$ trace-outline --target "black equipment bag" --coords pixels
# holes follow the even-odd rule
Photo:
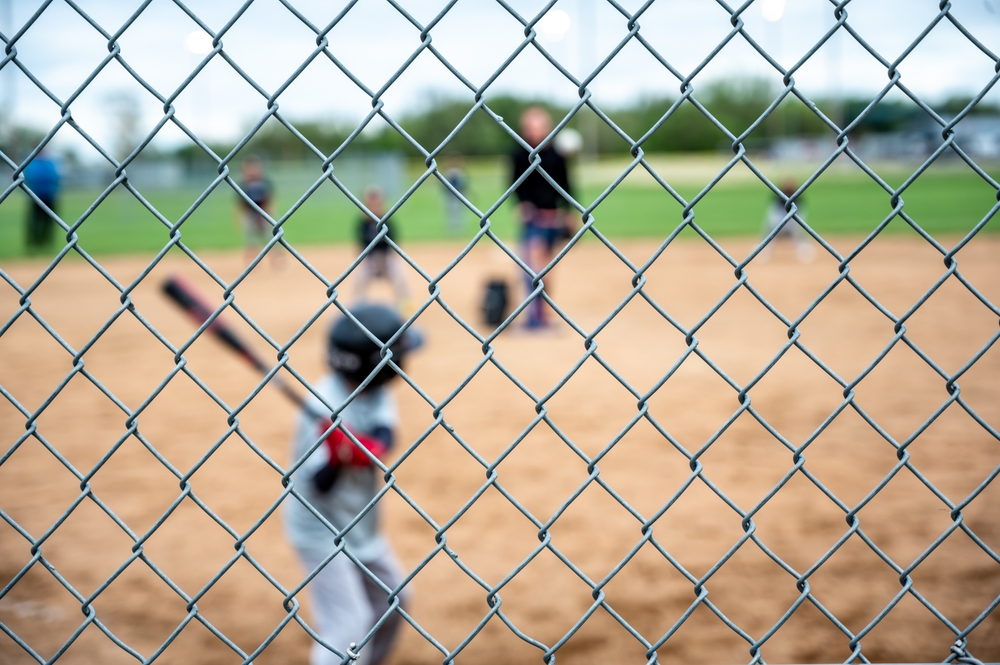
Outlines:
[[[496,326],[503,322],[508,313],[508,286],[505,280],[495,279],[487,283],[485,292],[482,304],[483,316],[485,323],[492,326]]]

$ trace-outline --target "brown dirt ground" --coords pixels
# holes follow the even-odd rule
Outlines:
[[[35,538],[50,532],[40,551],[67,582],[89,597],[129,559],[134,541],[90,499],[83,500],[53,532],[51,528],[80,494],[80,484],[37,439],[27,439],[0,467],[0,508]],[[92,492],[137,535],[148,531],[179,496],[178,481],[132,436],[99,465],[126,430],[124,413],[79,374],[68,382],[37,419],[38,432],[76,468],[91,475]],[[848,530],[844,512],[799,473],[754,516],[757,536],[792,568],[804,572]],[[999,442],[954,404],[908,447],[912,464],[952,502],[962,502],[1000,463]],[[906,568],[953,524],[944,503],[904,468],[858,513],[862,530],[891,559]],[[500,591],[503,611],[520,629],[546,644],[556,643],[592,605],[591,587],[545,550]],[[805,450],[806,468],[849,506],[855,506],[893,470],[896,450],[849,407]],[[642,540],[641,523],[593,483],[553,522],[551,542],[591,580],[600,581]],[[841,284],[804,320],[801,341],[841,377],[855,378],[893,338],[892,324],[846,284]],[[856,388],[856,402],[896,441],[906,440],[947,398],[944,380],[900,342]],[[243,440],[231,435],[190,478],[195,494],[239,534],[251,528],[281,494],[280,477]],[[958,627],[967,626],[1000,594],[1000,565],[957,530],[912,572],[913,587]],[[99,621],[143,655],[150,655],[185,620],[185,603],[139,560],[126,567],[93,601]],[[705,584],[716,607],[756,640],[763,636],[799,598],[794,579],[748,541]],[[701,457],[705,477],[745,511],[754,506],[792,468],[792,453],[744,412]],[[799,445],[840,405],[843,389],[794,348],[750,390],[752,408],[794,445]],[[177,375],[139,415],[139,433],[178,469],[191,470],[226,431],[226,414],[184,375]],[[653,515],[690,475],[689,462],[646,421],[640,421],[599,463],[600,477],[645,518]],[[449,545],[487,584],[498,584],[537,544],[537,529],[492,487],[446,532]],[[813,593],[850,631],[862,631],[901,590],[898,574],[855,535],[808,579]],[[694,586],[648,543],[604,588],[608,604],[639,633],[656,642],[695,600]],[[542,423],[498,466],[499,482],[532,514],[546,522],[587,479],[586,464]],[[743,535],[740,516],[698,479],[654,525],[654,536],[693,576],[704,576]],[[635,416],[637,399],[592,358],[547,403],[548,415],[588,456],[598,453]],[[85,352],[85,369],[132,410],[143,404],[174,367],[173,355],[127,312]],[[951,278],[906,323],[908,337],[946,372],[959,370],[998,331],[996,317]],[[187,498],[143,545],[146,556],[188,594],[195,594],[234,556],[233,538]],[[701,447],[739,407],[736,392],[702,362],[692,357],[649,400],[649,413],[688,451]],[[752,379],[787,341],[786,327],[741,289],[698,332],[699,348],[741,386]],[[465,443],[493,461],[535,415],[533,401],[489,364],[442,411]],[[440,427],[397,468],[398,487],[442,525],[486,482],[485,470]],[[684,338],[644,302],[635,298],[597,337],[598,355],[641,393],[649,390],[685,350]],[[119,306],[118,292],[82,260],[62,262],[31,296],[34,309],[73,349],[82,349]],[[677,242],[648,270],[646,291],[685,327],[696,323],[734,283],[733,271],[704,243]],[[247,652],[257,648],[283,619],[282,595],[242,558],[197,601],[201,614]],[[415,577],[412,616],[445,647],[453,650],[488,613],[485,591],[440,553]],[[920,239],[880,238],[852,263],[851,274],[892,313],[902,314],[945,272],[940,258]],[[0,601],[0,620],[48,659],[82,623],[80,604],[37,564]],[[629,293],[631,271],[601,245],[593,241],[570,251],[556,276],[555,297],[582,328],[592,331]],[[0,339],[0,384],[31,412],[39,408],[72,368],[71,355],[25,314]],[[285,343],[324,301],[324,287],[299,266],[280,271],[265,263],[237,288],[237,302],[273,338]],[[443,400],[483,356],[480,345],[435,303],[418,319],[429,341],[407,369],[431,399]],[[947,657],[953,634],[912,595],[907,595],[861,642],[871,661],[940,661]],[[507,332],[495,342],[496,358],[538,396],[546,394],[585,352],[581,337],[565,326],[548,335]],[[750,284],[790,319],[837,277],[836,262],[824,256],[804,267],[782,248],[767,264],[749,266]],[[762,651],[768,662],[842,662],[851,654],[847,638],[807,600],[767,642]],[[659,651],[661,662],[733,663],[750,661],[749,645],[702,605]],[[645,663],[645,647],[600,608],[557,653],[559,663]],[[132,294],[138,312],[176,346],[194,329],[156,290],[165,275],[182,271],[219,302],[221,291],[184,256],[169,255]],[[277,464],[285,464],[293,410],[276,391],[266,388],[238,415],[242,431]],[[259,378],[207,337],[186,351],[188,366],[228,405],[240,404]],[[475,323],[480,287],[488,275],[513,275],[498,249],[478,248],[440,283],[442,296],[458,314]],[[384,526],[405,566],[413,568],[435,549],[434,530],[394,492],[384,499]],[[539,663],[542,655],[493,618],[457,658],[459,663]],[[1000,426],[1000,348],[994,347],[958,380],[963,400],[995,427]],[[247,552],[287,589],[303,577],[275,514],[247,539]],[[197,622],[189,623],[158,661],[166,663],[236,663],[241,659]],[[993,302],[1000,302],[1000,238],[984,236],[959,252],[960,270]],[[963,510],[964,523],[995,551],[1000,551],[1000,482],[993,482]],[[135,662],[91,624],[59,662]],[[258,663],[307,663],[308,636],[293,622],[262,652]],[[412,443],[433,421],[432,406],[400,382],[401,440]],[[292,363],[307,379],[317,378],[328,313],[291,348]],[[27,541],[0,521],[0,583],[7,584],[32,558]],[[393,655],[394,665],[439,663],[444,656],[409,627]],[[969,637],[973,653],[983,660],[1000,660],[1000,614],[994,612]],[[409,249],[419,264],[432,275],[458,253],[459,245],[418,245]],[[0,440],[5,451],[24,433],[24,416],[0,399]],[[348,265],[349,249],[307,250],[307,258],[329,276]],[[120,283],[129,284],[146,263],[135,257],[101,261]],[[44,264],[18,261],[3,268],[20,285],[32,284]],[[223,279],[235,277],[241,260],[236,254],[205,254]],[[32,662],[10,638],[0,633],[0,662]],[[649,257],[656,245],[634,240],[620,247],[637,264]],[[0,321],[18,309],[14,290],[0,287]],[[750,242],[730,241],[726,249],[742,257]],[[237,322],[262,353],[268,344]],[[842,237],[835,243],[843,251],[858,240]]]

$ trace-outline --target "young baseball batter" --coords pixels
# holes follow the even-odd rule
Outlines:
[[[376,458],[392,448],[397,420],[396,406],[385,384],[397,375],[389,365],[380,370],[363,390],[347,401],[370,376],[380,361],[380,348],[348,317],[341,317],[333,324],[328,338],[327,361],[331,372],[318,381],[317,390],[335,408],[347,402],[340,414],[344,425],[330,432],[329,410],[313,396],[300,415],[293,445],[293,463],[306,456],[306,460],[293,475],[295,487],[304,500],[339,532],[364,512],[382,484],[381,471],[341,430],[346,428]],[[358,664],[371,665],[382,663],[399,628],[400,616],[394,612],[385,617],[390,608],[387,593],[343,552],[327,562],[309,585],[315,629],[326,643],[346,654],[352,643],[360,643],[377,623],[385,619],[370,641],[361,649]],[[389,544],[379,530],[377,503],[342,536],[350,553],[362,562],[365,568],[392,590],[403,578]],[[293,498],[286,503],[286,530],[307,572],[315,571],[337,547],[337,534],[322,522],[305,504]],[[392,309],[371,303],[353,308],[351,313],[382,342],[387,342],[403,325]],[[408,331],[391,347],[394,362],[400,364],[408,352],[419,345],[419,339]],[[342,658],[318,643],[313,643],[311,665],[341,664]],[[312,454],[308,453],[320,439],[324,441]]]

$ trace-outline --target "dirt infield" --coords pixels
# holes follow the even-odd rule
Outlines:
[[[844,512],[799,473],[753,517],[759,538],[791,567],[803,573],[848,531]],[[954,403],[907,448],[913,465],[952,502],[964,500],[1000,463],[1000,443]],[[893,338],[893,324],[847,284],[841,284],[801,324],[801,342],[842,378],[857,377]],[[857,402],[895,441],[905,441],[948,397],[944,379],[901,342],[856,386]],[[858,512],[862,531],[904,569],[952,525],[948,507],[905,468]],[[849,506],[855,506],[895,468],[896,450],[849,407],[805,450],[806,468]],[[641,523],[593,482],[552,525],[552,543],[594,582],[602,580],[642,540]],[[546,550],[501,590],[503,612],[523,631],[545,644],[555,644],[593,604],[592,589]],[[748,541],[704,584],[715,606],[756,640],[763,636],[799,598],[794,578]],[[239,438],[231,435],[190,478],[194,493],[239,534],[253,527],[281,493],[280,476]],[[82,474],[94,469],[126,431],[125,414],[87,379],[75,375],[37,419],[38,432]],[[793,445],[798,446],[840,405],[843,388],[794,348],[749,391],[753,409]],[[188,378],[178,374],[138,418],[140,434],[183,474],[196,466],[227,429],[226,413]],[[957,530],[912,573],[913,588],[961,629],[1000,595],[1000,565]],[[792,453],[745,412],[701,456],[705,477],[745,511],[755,505],[793,467]],[[99,621],[147,658],[186,618],[185,602],[140,560],[127,567],[94,601]],[[852,632],[862,631],[900,591],[899,575],[855,535],[808,579],[813,594]],[[135,438],[127,438],[91,477],[94,494],[138,536],[150,529],[179,496],[178,480]],[[620,618],[653,642],[660,638],[695,600],[694,586],[648,543],[603,589]],[[636,416],[638,400],[592,358],[546,404],[550,417],[587,456],[597,454]],[[447,532],[447,542],[485,582],[496,585],[538,544],[537,529],[492,487]],[[80,494],[80,483],[37,441],[29,438],[0,467],[0,509],[36,538],[45,534]],[[46,540],[40,551],[69,584],[88,597],[132,555],[133,540],[88,498]],[[646,519],[689,479],[688,460],[642,420],[599,463],[600,477]],[[653,526],[654,537],[694,576],[704,576],[743,535],[740,516],[698,479]],[[649,400],[649,413],[688,451],[699,449],[739,407],[737,392],[700,360],[691,357]],[[996,317],[952,278],[906,322],[907,336],[948,374],[960,369],[997,331]],[[497,468],[502,486],[543,522],[587,480],[587,465],[543,424],[530,434]],[[741,386],[754,379],[788,339],[786,327],[742,289],[698,331],[699,348]],[[127,312],[84,354],[85,369],[131,409],[141,406],[174,367],[173,355]],[[490,364],[442,412],[456,433],[486,459],[495,459],[535,416],[535,403]],[[234,556],[233,539],[188,498],[144,544],[144,553],[187,594],[194,595]],[[597,335],[598,354],[641,394],[653,386],[684,352],[685,338],[637,298]],[[486,481],[484,468],[439,427],[397,470],[398,483],[439,525],[449,520]],[[82,260],[62,262],[31,297],[34,309],[74,350],[82,349],[120,305],[115,288]],[[735,282],[732,269],[704,244],[684,241],[670,247],[648,272],[647,292],[683,326],[696,324]],[[282,595],[242,558],[197,603],[202,615],[248,653],[257,648],[283,619]],[[945,271],[940,257],[920,239],[880,238],[851,265],[851,273],[887,310],[902,315]],[[487,593],[440,553],[415,577],[412,617],[451,650],[488,614]],[[37,564],[0,601],[0,620],[47,659],[83,622],[79,603]],[[583,329],[592,330],[628,295],[632,273],[596,241],[570,251],[555,278],[554,296]],[[36,410],[72,369],[72,357],[24,314],[0,339],[0,384],[30,411]],[[237,303],[277,341],[289,339],[324,301],[324,286],[299,266],[277,271],[265,262],[237,290]],[[406,368],[432,399],[445,399],[483,356],[479,343],[434,304],[419,320],[429,342]],[[952,633],[910,594],[861,643],[872,662],[940,662],[948,656]],[[537,396],[546,394],[585,352],[582,338],[566,326],[541,336],[514,331],[497,338],[495,356]],[[792,320],[838,275],[835,261],[823,256],[806,266],[782,249],[768,263],[748,267],[751,285]],[[846,637],[808,601],[763,646],[767,662],[843,662],[852,653]],[[702,605],[659,651],[660,663],[737,663],[750,661],[749,645]],[[556,654],[559,663],[643,663],[645,648],[602,608]],[[184,257],[170,255],[133,293],[136,310],[176,346],[194,329],[156,290],[165,275],[181,271],[219,302],[222,293]],[[207,337],[186,352],[188,366],[229,406],[240,404],[259,378]],[[267,388],[238,415],[242,431],[278,464],[286,464],[293,408]],[[479,248],[440,284],[442,296],[457,313],[476,324],[479,289],[489,275],[514,275],[498,250]],[[434,529],[392,492],[384,500],[383,523],[403,563],[410,569],[435,549]],[[541,654],[493,618],[458,657],[459,664],[541,663]],[[994,347],[958,380],[962,398],[995,428],[1000,426],[1000,348]],[[275,514],[246,540],[247,551],[287,589],[303,577]],[[979,237],[957,255],[961,272],[993,303],[1000,302],[1000,237]],[[197,622],[189,623],[157,663],[237,663],[241,659]],[[995,481],[963,510],[964,523],[994,551],[1000,551],[1000,481]],[[59,663],[136,662],[90,625]],[[431,407],[406,385],[397,385],[403,443],[413,442],[434,420]],[[293,622],[260,654],[257,663],[307,663],[308,636]],[[0,521],[0,584],[6,584],[31,560],[29,545],[13,528]],[[291,348],[291,363],[310,380],[320,376],[322,338],[329,313]],[[430,665],[444,657],[409,627],[393,656],[394,665]],[[1000,614],[994,612],[969,636],[971,651],[982,660],[1000,660]],[[454,257],[459,245],[414,246],[411,255],[432,275]],[[0,447],[4,452],[23,434],[25,418],[0,398]],[[350,260],[348,249],[317,249],[306,255],[326,275],[336,275]],[[101,261],[125,285],[146,265],[135,257]],[[44,264],[20,261],[2,268],[21,285],[33,283]],[[239,273],[240,256],[208,253],[205,258],[225,280]],[[0,632],[0,662],[34,662]],[[620,247],[636,264],[645,261],[656,245],[632,240]],[[15,291],[0,286],[0,321],[18,308]],[[742,257],[751,244],[734,239],[725,248]]]

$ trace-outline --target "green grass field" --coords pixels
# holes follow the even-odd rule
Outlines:
[[[904,195],[905,209],[928,233],[953,236],[966,233],[987,214],[998,198],[996,192],[963,164],[952,162],[934,166],[918,178]],[[851,165],[837,165],[808,188],[803,202],[808,222],[822,234],[866,234],[890,212],[889,196],[868,177]],[[664,237],[681,222],[681,206],[642,173],[631,175],[594,210],[597,227],[608,237]],[[113,192],[80,227],[81,246],[92,254],[151,253],[161,248],[168,239],[168,230],[125,189]],[[696,221],[712,235],[758,235],[771,194],[744,166],[739,165],[695,206]],[[295,245],[352,242],[358,212],[341,192],[327,181],[285,223],[286,238]],[[413,193],[394,218],[401,243],[472,236],[477,225],[470,213],[464,234],[450,236],[445,226],[444,189],[432,178]],[[196,250],[240,247],[242,241],[234,220],[235,193],[225,184],[212,193],[181,227],[183,241]],[[725,157],[699,156],[695,157],[664,157],[653,165],[687,200],[694,196],[725,162]],[[0,204],[0,259],[24,256],[24,220],[28,198],[18,190]],[[506,166],[502,159],[471,161],[467,166],[471,184],[470,197],[483,211],[502,194],[506,183]],[[274,164],[269,172],[276,184],[278,209],[285,212],[311,184],[306,166]],[[593,202],[628,161],[616,160],[576,166],[579,198]],[[152,190],[144,195],[168,220],[178,220],[204,189],[193,186],[177,190]],[[70,190],[62,193],[60,215],[73,224],[98,196],[99,191]],[[491,217],[497,234],[508,239],[514,237],[513,205],[508,201]],[[800,181],[812,170],[807,166],[792,167],[761,162],[761,167],[776,183],[791,175]],[[891,186],[898,186],[913,170],[898,164],[875,169]],[[408,167],[409,182],[415,181],[424,165],[415,162]],[[889,232],[907,231],[898,219],[889,226]],[[994,231],[998,224],[992,221],[985,230]]]

